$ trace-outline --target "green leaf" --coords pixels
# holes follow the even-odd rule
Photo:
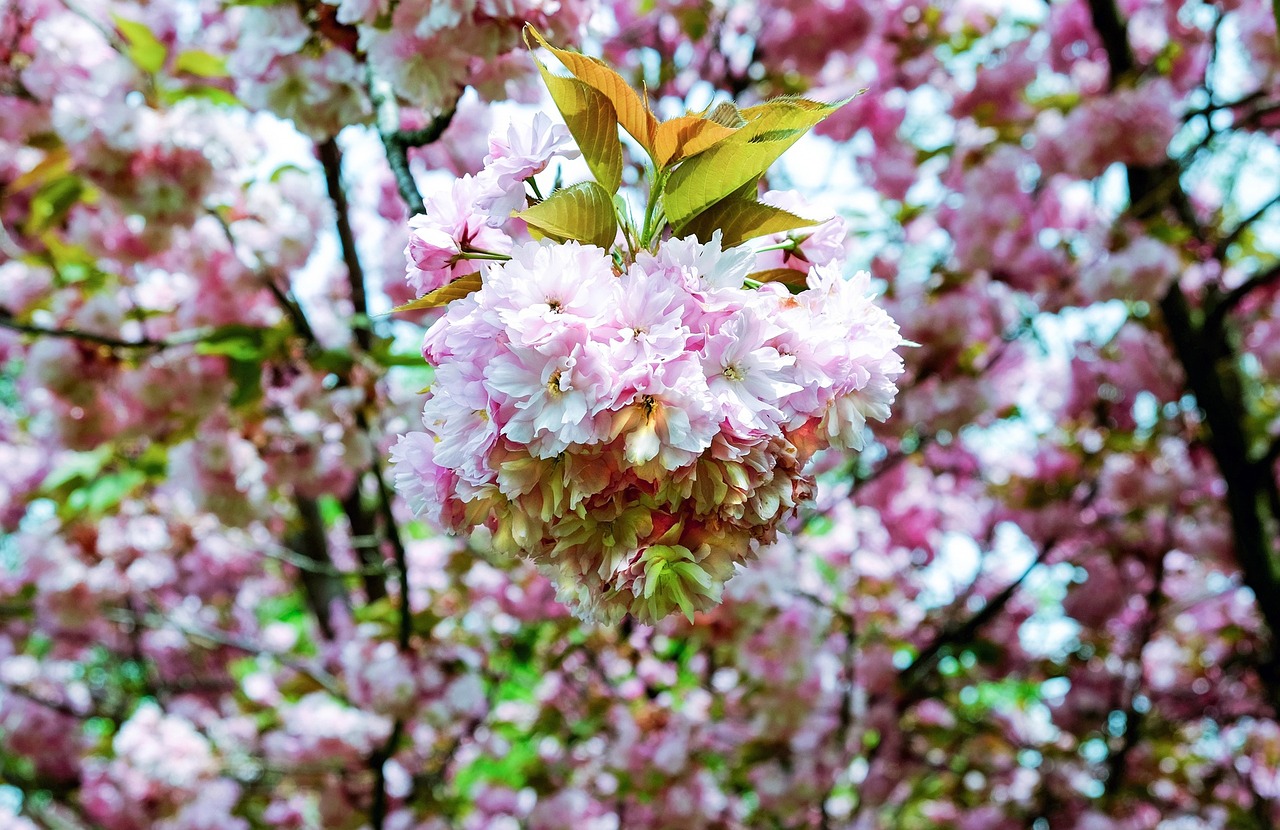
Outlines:
[[[58,223],[66,214],[85,194],[87,189],[84,181],[77,175],[65,175],[50,180],[43,184],[31,201],[25,232],[31,235],[38,235]]]
[[[102,514],[117,506],[145,483],[145,475],[139,470],[125,470],[120,472],[99,478],[91,483],[84,491],[85,510],[93,514]]]
[[[650,110],[648,103],[616,72],[601,61],[582,54],[552,47],[532,25],[526,25],[526,43],[531,50],[535,47],[528,41],[529,35],[539,45],[551,52],[577,79],[599,91],[608,99],[616,112],[618,121],[624,129],[636,139],[646,151],[652,153],[654,135],[657,125],[657,120]]]
[[[477,272],[459,278],[413,301],[396,307],[393,312],[424,310],[439,307],[445,305],[453,300],[465,297],[481,288],[481,274]]]
[[[747,124],[706,151],[675,168],[668,181],[665,191],[666,213],[675,227],[683,226],[699,213],[761,176],[776,159],[805,133],[845,103],[827,104],[800,98],[780,98],[740,112]]]
[[[87,481],[97,476],[110,459],[112,454],[112,447],[105,444],[91,451],[76,452],[48,473],[40,488],[42,493],[50,493],[76,480]]]
[[[450,786],[462,793],[469,793],[481,782],[499,782],[503,787],[516,788],[522,787],[531,772],[543,766],[537,754],[537,744],[533,741],[518,741],[510,743],[506,752],[500,755],[481,755],[472,763],[459,770]]]
[[[781,282],[789,287],[804,289],[807,284],[808,272],[787,268],[775,268],[748,274],[748,279],[762,283]]]
[[[579,80],[552,74],[540,61],[535,61],[553,100],[563,117],[596,181],[611,194],[617,192],[620,185],[623,165],[622,149],[618,134],[618,121],[616,112],[607,95]]]
[[[376,343],[370,353],[370,357],[380,365],[388,368],[400,366],[407,367],[419,367],[424,365],[424,360],[420,352],[416,351],[406,352],[395,351],[392,347],[392,342],[388,340],[383,340]]]
[[[818,220],[807,219],[778,208],[750,199],[729,197],[721,200],[708,209],[698,214],[689,222],[676,230],[678,236],[694,235],[702,242],[708,242],[716,229],[722,230],[722,246],[726,248],[732,247],[759,236],[789,231],[818,224]]]
[[[311,359],[311,364],[317,369],[341,375],[351,370],[355,361],[349,350],[341,349],[324,349],[314,353]],[[378,345],[374,349],[386,347]],[[386,341],[377,341],[381,344]],[[422,359],[419,355],[419,364]]]
[[[145,485],[147,476],[142,470],[125,469],[118,471],[108,472],[96,471],[90,476],[76,476],[73,480],[82,483],[67,492],[59,505],[59,514],[67,519],[82,514],[102,515],[113,509],[139,489]]]
[[[160,97],[164,103],[171,104],[184,100],[192,99],[206,101],[214,105],[232,107],[244,106],[243,102],[230,91],[215,86],[201,85],[166,88],[160,90]]]
[[[344,511],[341,503],[337,498],[330,494],[323,494],[316,500],[319,508],[322,520],[326,527],[333,527],[340,518],[346,515]]]
[[[544,201],[516,214],[533,228],[546,235],[561,241],[572,239],[607,249],[611,247],[617,234],[617,221],[611,196],[602,186],[594,182],[583,182],[555,192]]]
[[[306,170],[297,164],[290,162],[277,166],[271,173],[268,180],[273,184],[277,183],[287,174],[296,172],[306,174]]]
[[[43,159],[29,170],[10,182],[7,188],[8,193],[17,193],[33,185],[42,183],[52,178],[65,175],[70,168],[71,162],[69,151],[64,147],[47,152]]]
[[[230,324],[218,328],[195,344],[195,350],[198,354],[209,355],[221,355],[236,360],[250,361],[260,359],[277,345],[276,340],[268,335],[274,330],[237,324]]]
[[[167,55],[167,48],[152,32],[145,24],[116,15],[112,15],[113,20],[119,32],[125,39],[128,46],[127,55],[143,71],[153,74],[163,68]]]
[[[262,374],[263,364],[258,360],[239,360],[234,358],[229,360],[228,367],[228,375],[233,384],[233,391],[229,401],[232,408],[237,409],[254,404],[263,396],[262,381]]]
[[[205,78],[224,78],[229,76],[225,58],[206,51],[193,49],[180,52],[175,61],[174,68],[175,72],[183,72]]]

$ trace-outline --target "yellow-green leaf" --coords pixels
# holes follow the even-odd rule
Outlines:
[[[620,185],[623,165],[621,143],[619,139],[617,114],[610,100],[600,91],[576,78],[564,77],[553,74],[539,61],[535,59],[549,92],[579,147],[596,181],[611,194],[617,192]]]
[[[818,123],[833,112],[868,91],[864,87],[848,98],[832,103],[816,101],[797,95],[782,95],[753,106],[739,110],[740,117],[749,123],[761,116],[789,112],[807,112],[818,113],[819,117],[812,124]]]
[[[769,234],[779,233],[819,224],[821,220],[807,219],[779,208],[751,199],[729,197],[721,200],[708,209],[698,214],[684,226],[676,229],[677,236],[695,235],[700,241],[707,242],[717,228],[722,231],[722,246],[726,248],[738,245],[750,239]]]
[[[609,249],[617,235],[617,220],[614,210],[611,194],[595,182],[583,182],[557,191],[542,202],[516,214],[529,225],[547,236],[561,241],[571,239]]]
[[[122,17],[118,15],[113,15],[113,20],[117,28],[126,41],[128,56],[139,68],[149,73],[155,73],[163,67],[167,56],[167,48],[145,24]]]
[[[808,275],[807,271],[803,271],[787,268],[774,268],[752,273],[747,278],[761,283],[780,282],[792,287],[805,288]]]
[[[532,25],[526,25],[526,42],[531,50],[534,46],[528,43],[528,36],[552,53],[576,78],[599,91],[610,101],[616,112],[618,123],[651,154],[657,122],[648,105],[635,90],[630,87],[622,77],[600,60],[578,53],[553,47]]]
[[[763,174],[776,159],[805,133],[845,103],[827,104],[796,98],[779,98],[761,105],[743,110],[741,114],[748,124],[706,151],[676,168],[668,180],[665,191],[665,213],[675,227],[685,225],[696,215]]]
[[[653,153],[654,160],[661,169],[705,151],[734,133],[735,129],[697,115],[685,115],[658,124],[655,133]]]
[[[227,69],[225,58],[203,50],[187,50],[177,56],[174,66],[175,71],[208,78],[219,78],[228,77],[229,73]]]
[[[43,183],[31,200],[27,220],[24,227],[24,232],[31,235],[38,235],[61,221],[74,205],[87,195],[87,186],[84,180],[73,174],[67,174],[50,179]]]
[[[392,312],[424,310],[443,306],[454,300],[463,298],[480,289],[482,284],[480,272],[476,272],[456,279],[445,285],[411,302],[395,307]]]
[[[244,106],[243,102],[232,93],[224,89],[207,85],[194,85],[173,89],[161,89],[161,97],[166,103],[171,104],[181,100],[190,99],[202,100],[218,106]]]

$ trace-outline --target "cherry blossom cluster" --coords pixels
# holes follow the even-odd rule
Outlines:
[[[898,326],[871,301],[867,274],[846,281],[835,262],[810,269],[805,289],[794,295],[781,283],[755,283],[756,253],[747,245],[722,250],[718,231],[709,242],[674,238],[634,257],[573,241],[515,241],[492,222],[524,200],[524,179],[543,168],[564,143],[547,120],[492,141],[489,163],[477,177],[458,180],[451,194],[433,199],[434,213],[415,218],[408,248],[409,280],[423,293],[482,267],[481,290],[454,302],[426,334],[423,355],[436,369],[420,432],[404,435],[393,451],[398,486],[416,509],[454,532],[485,525],[500,552],[530,556],[553,578],[563,598],[587,618],[616,619],[627,612],[649,622],[678,610],[691,617],[719,603],[723,582],[764,543],[774,541],[780,521],[812,494],[805,466],[815,451],[829,447],[862,449],[866,419],[886,420],[902,367]]]

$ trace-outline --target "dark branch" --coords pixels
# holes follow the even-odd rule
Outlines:
[[[1243,301],[1250,293],[1280,281],[1280,262],[1276,262],[1272,267],[1253,276],[1221,297],[1210,309],[1206,316],[1203,328],[1208,333],[1215,333],[1219,332],[1227,314]]]
[[[1159,304],[1176,355],[1207,424],[1210,450],[1226,486],[1226,503],[1230,516],[1236,558],[1246,583],[1252,591],[1271,638],[1272,655],[1259,666],[1259,676],[1268,687],[1274,704],[1280,707],[1280,673],[1275,654],[1280,633],[1280,578],[1275,574],[1273,540],[1267,529],[1267,505],[1280,504],[1275,477],[1250,460],[1245,401],[1234,355],[1220,323],[1220,316],[1252,289],[1276,279],[1279,275],[1253,279],[1226,296],[1214,310],[1218,317],[1197,326],[1190,302],[1176,281]],[[1167,199],[1158,199],[1156,168],[1128,165],[1131,213],[1138,218],[1153,216],[1161,206],[1172,206],[1193,232],[1199,231],[1191,216],[1188,222],[1187,198],[1175,176]],[[1115,89],[1120,78],[1136,66],[1114,0],[1088,0],[1092,20],[1106,48],[1111,66],[1110,89]]]
[[[425,206],[420,192],[410,170],[407,153],[409,148],[424,146],[439,139],[452,122],[457,109],[457,98],[453,104],[436,116],[428,125],[416,130],[399,130],[394,122],[381,125],[380,134],[388,160],[402,198],[412,215],[425,213]],[[380,109],[393,110],[393,101],[384,96],[379,105]],[[393,120],[389,116],[382,120]]]
[[[350,600],[341,578],[330,572],[334,569],[325,531],[323,518],[317,503],[314,499],[299,495],[295,499],[301,525],[291,545],[299,552],[299,558],[311,564],[311,567],[299,567],[300,575],[307,603],[325,638],[332,640],[335,634],[334,623],[331,616],[335,602],[350,609]]]
[[[1280,632],[1280,583],[1273,566],[1272,541],[1261,513],[1270,489],[1275,490],[1274,477],[1251,462],[1245,430],[1245,409],[1237,377],[1229,384],[1217,367],[1230,365],[1224,358],[1228,349],[1220,329],[1212,332],[1195,328],[1187,298],[1175,283],[1160,305],[1177,355],[1187,377],[1187,382],[1205,416],[1210,432],[1209,446],[1226,485],[1226,499],[1231,521],[1236,556],[1246,583],[1256,596],[1258,608],[1274,640]],[[1273,697],[1280,701],[1280,688],[1273,688]]]
[[[401,130],[393,133],[391,137],[399,144],[405,148],[425,146],[438,140],[451,123],[456,111],[457,101],[453,105],[434,118],[430,124],[415,130]]]
[[[46,327],[23,323],[18,321],[6,312],[0,310],[0,327],[27,335],[75,340],[100,346],[115,350],[146,350],[159,351],[177,346],[194,344],[208,337],[213,330],[208,328],[200,328],[161,339],[141,338],[131,340],[74,329]]]
[[[271,273],[263,266],[261,257],[257,255],[257,265],[252,269],[256,276],[264,283],[293,325],[296,331],[307,343],[309,349],[318,348],[318,341],[301,306],[290,290],[281,288]],[[207,211],[220,225],[233,254],[236,254],[236,241],[230,225],[224,216],[218,210],[210,208]]]
[[[396,719],[387,742],[369,757],[369,766],[374,775],[373,800],[370,810],[370,824],[373,830],[383,830],[388,810],[388,797],[385,778],[385,764],[392,756],[402,737],[404,725],[402,720]]]
[[[151,612],[141,612],[127,608],[105,609],[102,615],[104,619],[126,626],[126,633],[136,626],[141,626],[158,631],[176,631],[184,635],[193,645],[210,644],[231,649],[252,655],[266,656],[278,662],[283,666],[311,680],[337,699],[349,703],[342,685],[317,661],[306,661],[266,649],[260,644],[240,639],[227,632],[208,628],[197,628],[188,626],[175,619]]]
[[[392,509],[392,495],[386,484],[379,461],[374,455],[370,470],[376,482],[377,514],[370,513],[365,504],[359,480],[342,503],[349,520],[353,539],[376,538],[376,516],[381,516],[386,541],[390,544],[395,561],[400,603],[397,643],[401,651],[408,651],[412,632],[407,555]],[[356,319],[353,327],[357,343],[362,351],[368,352],[373,344],[373,333],[370,327],[364,272],[357,251],[350,219],[350,209],[341,178],[342,156],[335,140],[331,138],[318,146],[318,154],[325,173],[327,189],[335,210],[337,227],[344,261],[347,267]],[[453,118],[453,106],[422,130],[406,133],[398,131],[381,133],[401,195],[415,212],[423,212],[422,200],[408,167],[406,148],[436,140]],[[384,768],[387,761],[392,758],[403,740],[404,722],[397,718],[385,743],[368,758],[368,765],[374,777],[370,821],[373,830],[382,830],[389,810]],[[372,545],[355,544],[366,572],[365,585],[367,600],[374,601],[387,596],[386,583],[380,578],[381,570],[373,570],[381,555],[381,546],[376,542]],[[371,425],[365,410],[359,410],[356,417],[357,428],[371,434]]]
[[[324,171],[327,191],[335,211],[336,225],[342,254],[348,273],[351,297],[356,317],[353,328],[356,341],[362,351],[367,352],[371,349],[373,334],[370,325],[364,271],[359,259],[350,218],[350,208],[342,178],[342,155],[335,139],[331,137],[318,145],[318,155]]]
[[[1107,797],[1114,800],[1117,796],[1127,774],[1129,759],[1141,736],[1143,714],[1136,705],[1145,680],[1143,657],[1146,648],[1155,634],[1167,597],[1164,588],[1166,569],[1166,556],[1161,556],[1154,566],[1153,585],[1146,597],[1146,609],[1137,639],[1137,646],[1133,658],[1136,669],[1125,690],[1124,715],[1124,733],[1119,747],[1112,752],[1107,760],[1107,774],[1104,791]]]
[[[1017,578],[989,600],[982,608],[960,624],[947,627],[927,646],[920,653],[899,675],[899,686],[905,690],[905,701],[910,702],[920,695],[923,681],[946,650],[958,644],[970,642],[983,627],[1002,611],[1030,575],[1044,560],[1048,554],[1056,545],[1056,538],[1045,542],[1032,562]]]
[[[1110,69],[1110,88],[1114,90],[1123,77],[1134,71],[1136,64],[1128,42],[1126,29],[1120,18],[1115,0],[1088,0],[1092,21],[1107,53]]]
[[[1265,474],[1271,474],[1271,469],[1280,459],[1280,436],[1275,436],[1267,450],[1264,454],[1258,461],[1258,465]]]
[[[1219,241],[1215,247],[1214,257],[1221,259],[1226,253],[1228,248],[1246,231],[1273,207],[1280,203],[1280,194],[1277,195],[1265,203],[1255,211],[1239,222],[1235,228]]]
[[[412,610],[410,606],[407,553],[392,510],[392,495],[383,476],[380,464],[375,456],[372,471],[378,487],[379,509],[393,553],[397,571],[396,576],[401,605],[398,629],[398,646],[403,651],[408,651],[412,632]]]

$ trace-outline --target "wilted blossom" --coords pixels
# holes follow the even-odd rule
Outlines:
[[[414,220],[409,267],[445,276],[462,263],[482,266],[482,289],[452,305],[426,335],[423,352],[437,374],[422,416],[425,430],[404,435],[391,453],[398,487],[416,509],[457,533],[484,524],[500,552],[531,557],[584,618],[615,619],[628,612],[650,622],[678,610],[690,617],[719,603],[723,583],[813,490],[804,466],[815,451],[828,447],[861,448],[867,419],[886,420],[903,364],[895,350],[903,341],[889,316],[871,302],[868,276],[844,280],[836,264],[810,268],[806,289],[794,295],[779,283],[744,288],[759,264],[749,246],[723,250],[718,232],[707,242],[675,238],[629,262],[593,245],[545,240],[514,243],[508,261],[458,259],[458,251],[481,251],[487,238],[506,238],[478,208],[467,214],[465,178],[439,214]],[[524,183],[561,142],[539,121],[530,133],[512,127],[506,144],[494,138],[489,163],[474,181]]]

